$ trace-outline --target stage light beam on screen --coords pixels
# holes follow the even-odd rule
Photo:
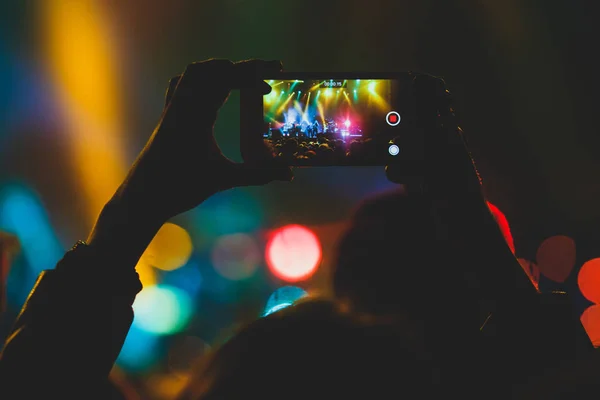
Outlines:
[[[276,114],[278,115],[282,113],[286,108],[289,103],[293,98],[294,93],[293,92],[289,94],[287,98],[281,106],[277,109]]]
[[[302,109],[301,105],[298,101],[294,101],[294,109],[299,113],[297,114],[302,115],[304,114],[304,110]]]
[[[323,106],[321,102],[317,100],[317,107],[321,123],[324,127],[326,122],[325,119],[325,115]]]
[[[304,289],[294,286],[285,286],[280,288],[279,288],[272,293],[267,302],[263,312],[263,316],[266,316],[289,306],[293,304],[300,299],[309,295]]]
[[[314,233],[305,227],[298,225],[288,225],[277,230],[273,235],[267,244],[265,256],[269,269],[276,277],[289,282],[294,282],[304,280],[312,276],[318,267],[322,257],[322,251],[320,242]]]
[[[376,82],[370,82],[368,86],[368,91],[372,94],[376,94]]]
[[[371,81],[368,86],[369,98],[369,102],[370,104],[374,103],[377,107],[383,111],[388,111],[392,108],[389,104],[378,92],[383,92],[387,90],[388,94],[391,89],[391,85],[389,81]],[[381,88],[382,84],[385,88]]]
[[[307,96],[306,102],[304,110],[303,115],[308,115],[309,106],[310,102],[311,93],[309,92]]]

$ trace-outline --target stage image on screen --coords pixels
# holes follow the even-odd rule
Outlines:
[[[271,93],[265,96],[263,101],[264,117],[264,126],[263,137],[275,156],[284,159],[290,165],[324,166],[329,165],[385,165],[385,160],[398,155],[402,150],[396,145],[394,140],[400,133],[404,121],[398,100],[399,81],[391,80],[324,80],[311,81],[291,80],[278,81],[272,80],[265,81],[272,87]]]

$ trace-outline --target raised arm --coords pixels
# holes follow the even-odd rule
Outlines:
[[[280,62],[250,61],[235,63],[225,60],[211,60],[189,65],[184,73],[172,80],[167,96],[167,103],[157,128],[140,154],[123,183],[102,211],[87,243],[79,242],[54,268],[41,274],[22,310],[0,356],[0,390],[4,398],[35,398],[47,397],[72,398],[90,398],[90,392],[99,394],[119,353],[133,319],[132,303],[142,287],[134,268],[138,260],[163,223],[172,217],[193,208],[216,192],[237,186],[265,184],[273,180],[291,180],[291,171],[286,168],[257,169],[247,165],[233,163],[222,154],[213,136],[213,127],[219,110],[233,88],[249,87],[267,94],[271,88],[258,78],[261,74],[281,70]]]

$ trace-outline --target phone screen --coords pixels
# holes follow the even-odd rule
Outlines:
[[[263,97],[263,122],[262,133],[264,141],[276,157],[293,166],[345,166],[387,165],[397,162],[422,159],[423,154],[421,136],[416,134],[414,100],[408,79],[334,79],[326,78],[274,79],[265,80],[273,90]]]

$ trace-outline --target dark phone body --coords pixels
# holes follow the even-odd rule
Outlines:
[[[401,163],[412,169],[418,169],[424,159],[424,135],[417,118],[417,103],[414,90],[414,75],[408,72],[398,73],[299,73],[285,72],[263,78],[272,88],[271,94],[264,95],[248,90],[241,90],[241,149],[244,161],[258,165],[265,157],[264,151],[257,150],[259,140],[267,144],[271,154],[285,165],[318,167],[327,166],[382,166]]]

